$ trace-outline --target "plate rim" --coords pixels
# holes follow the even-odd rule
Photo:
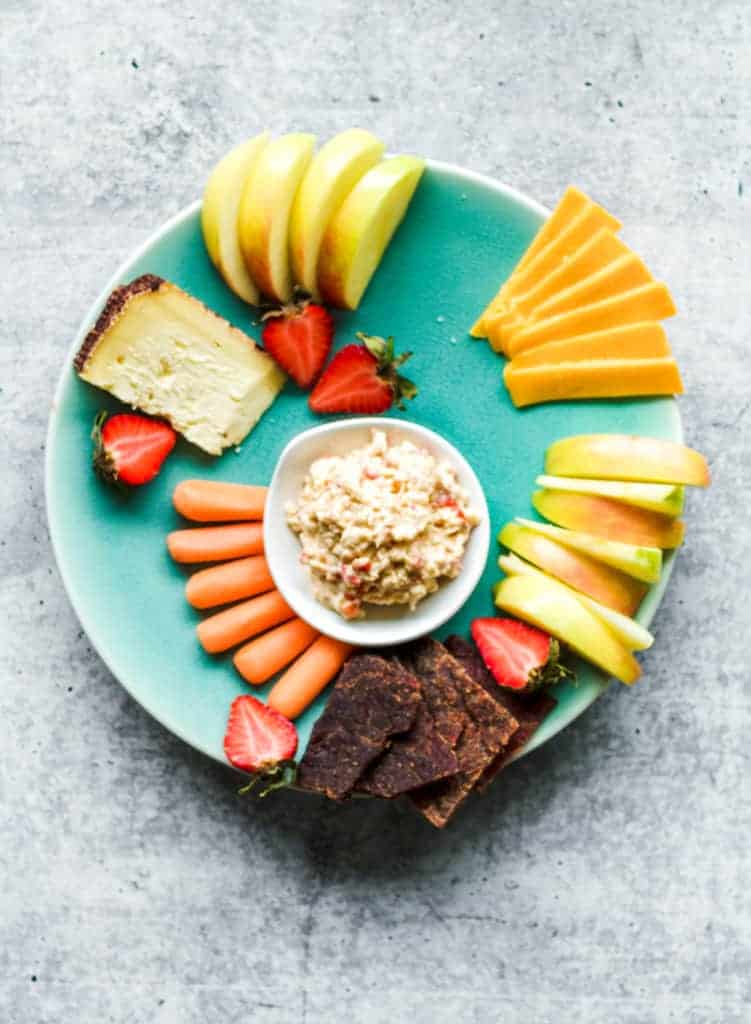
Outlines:
[[[122,260],[82,317],[73,339],[66,351],[63,364],[54,390],[45,438],[44,485],[46,519],[54,560],[69,602],[93,649],[117,682],[140,707],[170,733],[195,750],[227,768],[233,767],[212,750],[187,735],[180,726],[168,720],[168,716],[157,712],[148,700],[138,696],[114,669],[108,656],[92,634],[82,613],[78,596],[67,570],[61,542],[53,513],[55,487],[53,469],[57,416],[73,358],[113,289],[120,284],[127,269],[165,236],[200,210],[203,199],[199,198],[182,208],[155,229]],[[480,172],[474,171],[448,161],[425,158],[426,168],[482,185],[510,199],[542,217],[549,217],[551,210],[519,190]],[[520,759],[551,740],[586,711],[612,685],[612,678],[607,678],[598,692],[593,692],[585,705],[562,717],[554,731],[542,737],[537,734],[509,759],[509,763]],[[644,625],[648,626],[665,596],[676,558],[677,550],[666,562],[663,572],[664,587],[658,603],[636,618]],[[684,440],[683,422],[677,401],[673,396],[672,403],[679,442]]]

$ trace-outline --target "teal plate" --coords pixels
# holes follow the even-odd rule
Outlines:
[[[78,380],[71,367],[73,355],[113,287],[148,271],[170,279],[256,338],[255,311],[233,296],[215,272],[203,246],[197,202],[165,225],[118,270],[84,320],[59,382],[49,426],[46,474],[47,507],[52,540],[65,587],[80,620],[103,661],[135,699],[169,730],[206,754],[224,762],[222,740],[231,699],[248,690],[234,670],[230,656],[212,657],[203,652],[193,634],[198,617],[183,598],[186,571],[171,562],[164,547],[167,532],[184,524],[171,507],[171,493],[179,481],[192,476],[267,484],[279,454],[293,436],[321,420],[310,413],[304,395],[290,383],[239,450],[213,460],[181,440],[155,482],[124,496],[97,481],[90,466],[90,429],[97,409],[119,407],[104,394]],[[547,213],[544,208],[511,189],[450,165],[430,162],[405,219],[356,313],[336,313],[338,345],[353,341],[355,331],[394,336],[399,350],[413,350],[408,372],[421,390],[404,415],[440,433],[469,459],[485,488],[494,533],[515,515],[534,516],[529,500],[548,445],[560,436],[590,432],[627,432],[681,440],[681,425],[676,403],[671,399],[555,403],[515,411],[502,384],[503,361],[485,343],[470,340],[466,329],[508,275]],[[606,689],[609,680],[583,662],[578,667],[578,685],[557,688],[558,705],[527,746],[526,753],[548,740],[581,713]],[[441,633],[467,633],[473,617],[492,614],[491,585],[500,577],[494,544],[485,574],[471,599]],[[638,616],[647,625],[663,595],[673,560],[670,556],[661,582],[651,590]],[[325,701],[325,694],[298,721],[301,753]]]

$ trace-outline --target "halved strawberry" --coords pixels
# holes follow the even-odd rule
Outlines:
[[[560,650],[558,641],[542,630],[515,619],[494,617],[474,620],[471,627],[472,635],[485,664],[500,686],[519,692],[529,693],[567,678],[573,678],[574,673],[559,662]]]
[[[310,388],[322,370],[331,347],[334,331],[334,323],[330,314],[323,306],[312,303],[298,292],[293,301],[263,315],[264,324],[262,338],[265,349],[280,366],[302,388]]]
[[[150,482],[159,472],[162,465],[176,443],[177,434],[168,423],[136,414],[118,414],[111,416],[101,411],[96,417],[92,431],[94,446],[93,460],[95,471],[108,482],[137,486]]]
[[[385,339],[357,333],[362,344],[347,345],[336,354],[309,397],[310,408],[317,413],[350,413],[371,414],[385,412],[395,403],[399,409],[404,407],[403,399],[414,399],[418,389],[414,384],[396,371],[411,356],[410,352],[394,357],[394,338]]]
[[[251,788],[262,777],[267,783],[261,796],[274,789],[289,785],[295,779],[296,769],[293,759],[297,749],[298,739],[296,728],[290,720],[253,696],[244,695],[236,698],[231,705],[224,741],[225,754],[232,765],[256,776],[243,791]]]

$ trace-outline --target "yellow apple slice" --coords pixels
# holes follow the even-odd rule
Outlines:
[[[683,486],[677,485],[627,482],[616,480],[587,479],[548,475],[539,475],[536,480],[537,485],[547,489],[579,494],[590,494],[614,499],[629,505],[663,514],[672,517],[677,517],[683,511],[685,490]]]
[[[318,284],[324,299],[332,305],[355,310],[393,235],[404,216],[424,169],[424,160],[409,156],[397,156],[382,161],[365,174],[349,194],[328,225],[322,244],[318,268]]]
[[[593,434],[568,437],[554,442],[546,451],[545,470],[548,474],[569,477],[599,478],[613,480],[699,486],[709,486],[710,472],[705,458],[697,451],[679,443],[650,437],[615,434]]]
[[[510,522],[503,527],[498,538],[500,543],[550,575],[603,604],[626,615],[634,615],[648,589],[647,585],[594,559],[562,545],[539,533]]]
[[[645,650],[652,646],[655,638],[642,625],[631,618],[576,591],[565,584],[552,578],[534,566],[513,554],[501,556],[498,561],[499,565],[508,576],[519,575],[535,576],[561,587],[568,593],[575,597],[607,625],[618,639],[628,650],[635,651]]]
[[[315,298],[318,294],[317,269],[321,245],[326,228],[346,197],[363,175],[382,159],[384,144],[368,131],[355,128],[341,132],[324,145],[312,161],[297,192],[291,215],[289,240],[293,279]]]
[[[291,209],[298,188],[312,158],[315,136],[303,133],[291,133],[273,141],[264,148],[243,191],[238,222],[240,243],[247,268],[262,293],[280,302],[290,301],[292,290],[288,241],[288,231]]]
[[[201,213],[202,228],[205,244],[211,260],[230,289],[249,304],[257,305],[259,301],[259,292],[246,267],[238,237],[238,218],[243,189],[259,156],[268,143],[270,135],[267,131],[236,147],[224,156],[211,173],[204,194]]]
[[[561,528],[516,516],[517,523],[577,551],[602,562],[643,582],[654,583],[659,581],[662,565],[662,550],[656,547],[641,545],[633,545],[605,539],[588,533]]]
[[[631,544],[669,549],[679,547],[684,540],[685,525],[682,520],[631,506],[607,497],[544,489],[535,491],[532,496],[532,504],[540,516],[561,527]]]
[[[640,676],[640,668],[632,654],[617,639],[610,629],[575,597],[551,581],[525,575],[509,576],[498,584],[495,590],[495,603],[502,610],[546,631],[567,645],[582,657],[627,684],[633,684]]]

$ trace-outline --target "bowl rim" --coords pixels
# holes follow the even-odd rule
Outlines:
[[[485,571],[490,548],[490,514],[483,487],[471,464],[457,447],[436,432],[410,419],[378,416],[362,416],[336,420],[311,427],[290,440],[278,458],[268,489],[267,509],[271,503],[283,478],[285,466],[291,456],[301,448],[324,437],[354,431],[379,430],[423,441],[425,446],[453,465],[470,483],[473,505],[477,506],[480,521],[469,536],[464,553],[466,559],[470,544],[474,545],[471,566],[464,565],[454,581],[458,584],[453,595],[435,603],[436,612],[412,619],[405,605],[404,617],[391,620],[362,619],[349,621],[322,605],[311,595],[303,595],[298,584],[281,564],[274,563],[278,552],[274,537],[279,535],[278,516],[264,515],[264,547],[270,573],[277,588],[294,612],[320,632],[335,639],[361,647],[386,647],[407,643],[438,629],[457,613],[470,597]],[[441,587],[426,600],[442,594]]]

